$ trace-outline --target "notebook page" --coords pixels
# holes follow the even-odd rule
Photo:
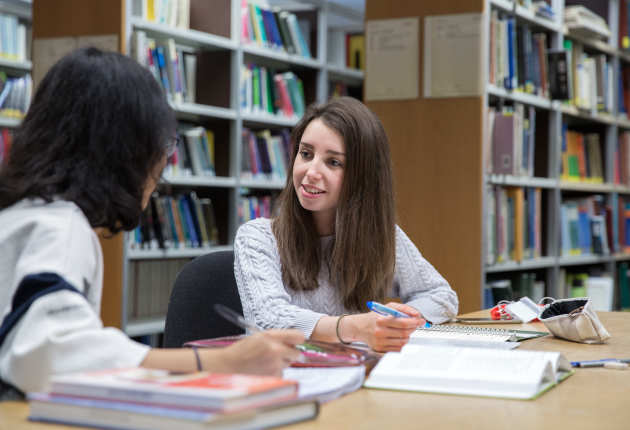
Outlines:
[[[356,390],[362,386],[365,375],[365,366],[350,366],[346,367],[292,367],[286,368],[283,372],[283,378],[299,381],[299,393],[298,395],[300,399],[308,399],[315,398],[321,402],[325,402],[341,396],[345,394]]]

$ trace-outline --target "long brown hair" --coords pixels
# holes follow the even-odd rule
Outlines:
[[[330,281],[339,288],[346,309],[363,310],[367,300],[383,300],[392,283],[395,263],[395,212],[390,151],[386,134],[380,120],[361,101],[348,97],[340,97],[321,105],[311,105],[293,131],[291,137],[291,162],[285,186],[278,200],[277,214],[271,226],[278,243],[284,284],[295,290],[313,290],[318,287],[317,278],[321,264],[325,262],[329,266]],[[336,214],[334,238],[328,250],[323,255],[311,212],[302,207],[295,192],[292,174],[293,166],[303,134],[307,126],[313,119],[319,119],[343,138],[346,157],[343,183]]]

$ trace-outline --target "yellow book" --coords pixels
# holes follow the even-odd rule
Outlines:
[[[147,14],[146,19],[149,21],[154,22],[156,21],[155,10],[155,0],[146,0],[147,4],[146,12]]]
[[[518,187],[507,189],[508,197],[512,198],[514,203],[514,248],[511,256],[514,261],[522,261],[523,257],[524,241],[523,234],[524,236],[524,193],[523,188]]]
[[[206,130],[206,141],[207,151],[209,158],[209,163],[212,171],[216,176],[215,153],[215,148],[214,133],[210,130]]]
[[[348,35],[348,67],[358,69],[365,70],[365,39],[363,34],[358,34],[354,35]]]

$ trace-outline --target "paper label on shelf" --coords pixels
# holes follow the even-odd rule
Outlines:
[[[417,99],[419,95],[418,83],[419,77],[419,17],[377,20],[368,20],[366,26],[366,64],[365,97],[366,101],[379,100]]]
[[[431,16],[425,17],[424,40],[424,52],[423,83],[424,97],[458,97],[481,96],[483,92],[483,54],[482,43],[483,23],[482,14],[478,13]]]

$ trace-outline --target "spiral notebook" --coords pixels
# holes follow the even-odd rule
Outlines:
[[[445,344],[455,346],[466,346],[487,347],[505,349],[511,349],[517,347],[519,342],[525,340],[548,335],[549,333],[545,332],[491,328],[468,325],[435,325],[429,328],[419,327],[415,332],[411,334],[409,342],[413,344],[429,344],[434,343]]]

